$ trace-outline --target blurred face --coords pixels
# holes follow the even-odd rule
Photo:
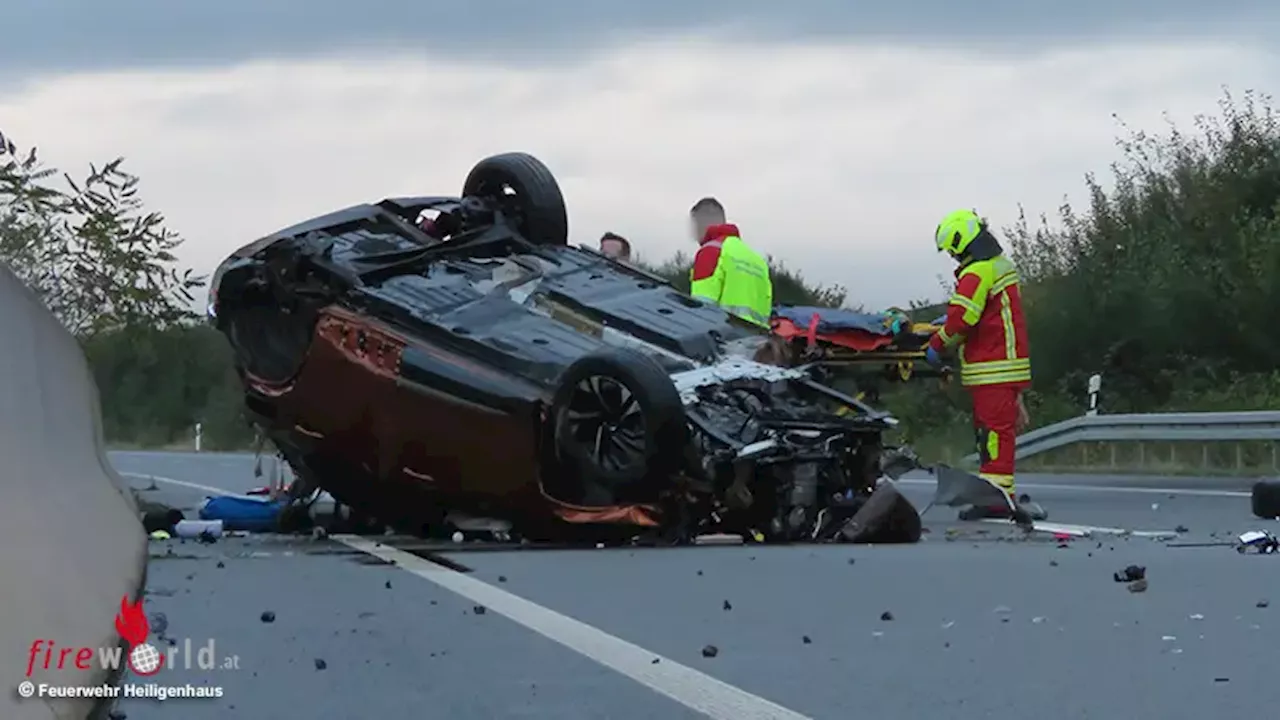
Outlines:
[[[629,254],[627,246],[622,242],[615,239],[606,239],[601,241],[600,249],[601,253],[614,259],[623,260],[629,259]]]
[[[690,231],[692,239],[697,243],[701,243],[704,236],[709,225],[704,218],[695,213],[690,215]]]

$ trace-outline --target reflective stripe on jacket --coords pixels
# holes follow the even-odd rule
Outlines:
[[[1018,271],[1014,263],[1002,254],[990,259],[975,261],[957,270],[957,287],[949,302],[946,324],[929,342],[938,350],[961,345],[961,384],[967,386],[1012,384],[1023,387],[1029,386],[1031,378],[1031,363],[1022,305]]]
[[[772,310],[772,286],[767,260],[741,240],[736,225],[726,224],[710,227],[695,257],[691,275],[691,294],[715,303],[727,311],[757,325],[768,328]]]

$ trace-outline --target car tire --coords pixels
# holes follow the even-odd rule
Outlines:
[[[594,505],[636,501],[653,501],[670,477],[682,468],[689,432],[681,397],[666,372],[653,358],[633,350],[613,348],[584,355],[563,372],[551,404],[553,435],[558,458],[579,480],[586,504]]]
[[[1252,488],[1251,497],[1252,512],[1256,517],[1266,519],[1274,519],[1280,517],[1280,480],[1262,480],[1255,483]]]
[[[526,153],[506,153],[485,158],[475,165],[464,182],[463,196],[496,199],[501,210],[514,217],[517,228],[526,240],[538,245],[565,246],[568,242],[568,223],[566,205],[562,192],[553,174],[540,160]],[[514,192],[514,197],[505,193],[508,188]]]

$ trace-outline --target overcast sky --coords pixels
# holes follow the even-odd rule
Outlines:
[[[1084,175],[1116,160],[1114,112],[1131,125],[1160,130],[1164,111],[1185,127],[1196,113],[1213,112],[1223,89],[1273,91],[1280,82],[1280,3],[1243,0],[1210,4],[1180,0],[1046,2],[913,0],[766,2],[762,0],[569,0],[464,2],[432,0],[224,0],[216,3],[161,0],[7,0],[0,51],[0,130],[73,172],[120,154],[143,181],[143,194],[188,240],[181,259],[206,273],[230,250],[260,235],[329,209],[393,195],[455,192],[473,162],[486,154],[520,149],[540,156],[559,177],[568,199],[574,241],[589,242],[607,229],[627,235],[642,254],[654,260],[693,245],[685,235],[685,211],[706,193],[721,196],[748,241],[820,281],[845,284],[854,300],[878,307],[938,294],[937,276],[948,269],[930,246],[935,220],[953,207],[975,206],[1001,224],[1014,220],[1019,202],[1038,214],[1079,193]]]

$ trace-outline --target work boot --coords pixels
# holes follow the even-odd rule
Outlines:
[[[974,505],[961,510],[958,518],[963,521],[973,521],[985,519],[1010,519],[1021,524],[1037,521],[1047,520],[1047,513],[1042,506],[1030,499],[1028,495],[1022,494],[1015,500],[1013,509],[1007,504],[986,505],[982,506]]]

